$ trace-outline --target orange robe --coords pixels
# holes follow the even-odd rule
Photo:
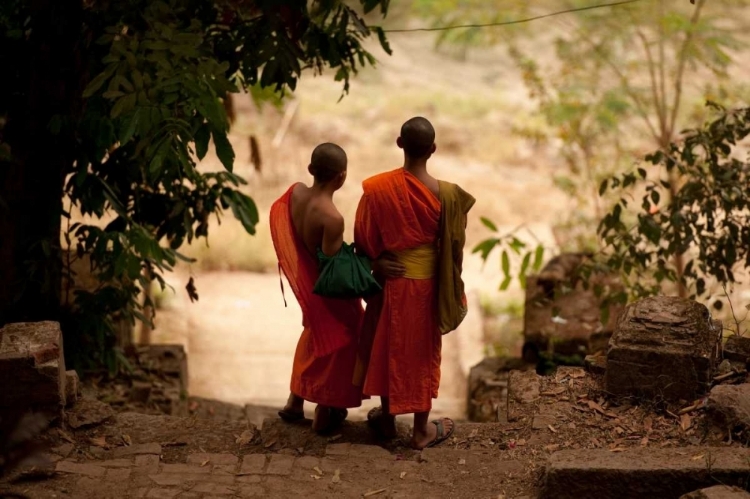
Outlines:
[[[370,345],[366,336],[372,327],[373,314],[378,317],[371,348],[361,356],[369,357],[364,384],[364,394],[389,397],[391,415],[430,411],[433,398],[437,398],[440,379],[441,341],[437,317],[437,278],[419,279],[400,278],[386,280],[382,296],[368,301],[367,325],[362,330],[363,344]],[[356,246],[374,260],[385,251],[397,252],[435,243],[438,235],[441,204],[437,197],[415,177],[402,168],[367,179],[363,184],[364,193],[357,210],[354,232]]]
[[[317,260],[307,249],[297,235],[292,221],[291,206],[292,187],[272,205],[270,216],[270,229],[280,268],[284,273],[302,310],[304,328],[295,352],[291,384],[291,391],[305,400],[330,407],[343,408],[359,407],[362,399],[361,388],[354,386],[352,380],[357,351],[357,336],[363,317],[363,308],[359,299],[345,300],[326,298],[313,294],[313,289],[319,274]]]

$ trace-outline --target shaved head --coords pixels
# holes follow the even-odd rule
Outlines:
[[[328,182],[347,169],[347,157],[345,151],[338,145],[331,143],[324,143],[317,146],[313,151],[309,168],[310,173],[314,176],[315,180],[322,183]]]
[[[426,119],[422,117],[415,117],[402,124],[400,135],[401,145],[408,156],[415,159],[422,158],[431,153],[435,140],[435,131],[431,123]]]

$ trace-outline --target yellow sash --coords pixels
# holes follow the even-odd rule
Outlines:
[[[404,277],[410,279],[429,279],[436,278],[438,254],[437,247],[433,244],[427,244],[421,246],[400,251],[393,252],[397,259],[405,266],[406,270]]]

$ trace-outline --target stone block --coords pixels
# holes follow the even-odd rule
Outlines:
[[[540,399],[540,376],[534,371],[511,371],[509,375],[508,392],[505,415],[508,422],[521,420],[526,415],[532,416],[535,411],[535,407]]]
[[[43,412],[53,417],[60,417],[65,404],[65,366],[61,331],[58,322],[45,321],[39,322],[9,324],[0,329],[0,387],[0,414],[7,411],[30,410]]]
[[[262,454],[250,454],[243,457],[242,463],[240,471],[241,474],[262,474],[265,467],[266,461],[266,456]]]
[[[171,473],[194,474],[207,474],[211,472],[211,468],[207,466],[194,465],[177,463],[178,464],[164,464],[162,469],[163,473]]]
[[[78,374],[75,370],[68,370],[65,374],[65,398],[66,406],[69,407],[75,404],[80,397],[80,382]]]
[[[601,375],[605,374],[607,365],[607,357],[603,355],[587,355],[584,360],[584,364],[587,371],[592,374]]]
[[[351,449],[351,443],[341,443],[339,444],[331,444],[327,446],[325,452],[327,456],[347,456]]]
[[[118,458],[126,456],[149,454],[160,455],[162,451],[161,445],[157,443],[147,443],[145,444],[134,444],[129,446],[117,448],[113,450],[114,457]]]
[[[511,370],[525,370],[533,369],[533,364],[526,364],[522,359],[512,358],[489,357],[484,359],[478,364],[471,368],[468,379],[468,399],[467,404],[468,420],[476,422],[498,422],[498,409],[503,409],[507,398],[508,376]]]
[[[136,473],[147,474],[153,474],[159,472],[160,457],[159,455],[147,454],[142,455],[135,455],[135,465],[134,469]]]
[[[711,319],[707,307],[694,301],[674,297],[658,296],[644,299],[629,305],[620,317],[608,348],[605,381],[607,391],[612,395],[663,400],[675,402],[695,400],[708,391],[717,359],[721,331]]]
[[[106,477],[106,480],[116,482],[122,482],[129,481],[131,473],[131,469],[121,468],[118,469],[113,468],[107,469],[105,477]]]
[[[680,497],[680,499],[750,499],[750,493],[743,489],[738,487],[733,487],[722,485],[715,485],[717,486],[710,487],[686,494]]]
[[[67,425],[74,429],[100,424],[116,414],[110,405],[95,399],[91,399],[83,398],[71,408],[66,411],[65,418]]]
[[[710,392],[707,404],[707,411],[713,422],[724,429],[739,427],[750,429],[750,384],[741,384],[739,385],[719,385],[714,387]]]
[[[70,461],[59,461],[56,466],[56,471],[60,473],[67,473],[83,475],[93,477],[100,477],[104,476],[106,469],[103,467],[97,465],[85,463],[77,463]]]
[[[277,454],[272,456],[265,474],[272,475],[288,475],[291,473],[294,461],[294,457],[286,455]]]
[[[232,454],[224,453],[220,454],[198,453],[190,454],[187,459],[187,463],[192,464],[197,464],[201,465],[206,462],[212,465],[234,465],[239,462],[239,458]]]
[[[746,337],[735,335],[731,335],[726,341],[723,347],[723,357],[732,361],[743,363],[746,363],[750,362],[750,337]]]
[[[543,499],[579,499],[583,497],[595,497],[599,499],[628,499],[636,497],[677,498],[684,494],[720,483],[727,485],[739,485],[746,481],[750,456],[750,449],[731,447],[692,447],[690,452],[676,454],[675,449],[661,448],[642,448],[638,447],[617,454],[605,449],[564,450],[552,454],[546,467],[539,497]]]

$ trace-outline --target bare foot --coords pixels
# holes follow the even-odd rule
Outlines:
[[[312,429],[317,432],[322,432],[326,430],[330,425],[331,420],[331,416],[329,408],[321,405],[317,405],[315,409],[314,417],[312,425]]]
[[[411,442],[411,447],[416,450],[421,450],[429,446],[436,445],[449,438],[452,433],[455,426],[454,421],[449,418],[442,418],[427,424],[425,428],[414,428],[414,433]],[[442,423],[442,432],[440,432],[438,423]]]
[[[395,422],[395,416],[389,414],[385,414],[382,407],[377,407],[370,410],[367,417],[370,424],[380,436],[387,439],[394,439],[398,434]]]

